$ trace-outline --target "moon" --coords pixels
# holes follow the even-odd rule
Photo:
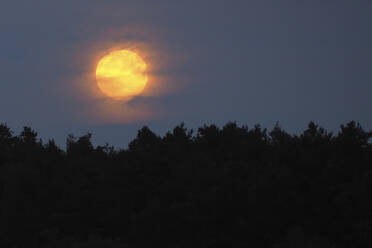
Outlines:
[[[143,59],[136,53],[130,50],[123,49],[125,50],[118,50],[111,52],[99,60],[96,70],[96,79],[98,87],[103,94],[110,98],[117,100],[129,100],[136,96],[141,94],[147,84],[148,78],[146,73],[147,65]]]

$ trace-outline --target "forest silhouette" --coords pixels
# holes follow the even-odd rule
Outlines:
[[[364,130],[357,122],[352,121],[345,124],[334,134],[311,122],[301,134],[289,134],[277,124],[270,131],[257,125],[251,128],[230,122],[223,126],[205,125],[197,129],[195,133],[182,123],[161,137],[145,126],[139,130],[135,139],[130,142],[127,149],[116,149],[109,145],[93,146],[90,133],[79,137],[68,135],[65,148],[61,150],[52,139],[44,143],[32,128],[26,127],[16,136],[6,124],[0,124],[0,247],[62,248],[177,247],[211,248],[216,247],[275,247],[279,248],[324,247],[372,247],[372,132]]]

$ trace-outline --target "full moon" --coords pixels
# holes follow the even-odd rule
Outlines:
[[[144,60],[135,52],[128,50],[116,50],[101,58],[96,69],[96,78],[99,89],[108,97],[118,100],[123,100],[130,99],[135,96],[141,94],[147,84],[148,78],[146,74],[146,70],[147,66]]]

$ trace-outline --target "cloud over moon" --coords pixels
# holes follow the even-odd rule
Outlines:
[[[165,113],[155,103],[151,103],[151,99],[179,90],[183,86],[175,83],[183,81],[179,79],[175,81],[171,74],[172,67],[177,66],[177,58],[172,56],[173,52],[166,48],[165,44],[161,39],[161,33],[144,27],[124,27],[105,30],[103,34],[97,33],[97,37],[87,40],[80,44],[72,47],[72,55],[69,59],[68,63],[72,70],[77,70],[73,78],[69,79],[68,91],[81,108],[74,109],[84,116],[91,121],[101,123],[120,123],[140,121],[141,120],[161,118],[160,112]],[[146,71],[148,77],[148,81],[144,90],[139,96],[127,101],[108,99],[97,86],[95,74],[97,65],[101,58],[111,52],[119,49],[128,49],[135,52],[146,61],[148,67]]]

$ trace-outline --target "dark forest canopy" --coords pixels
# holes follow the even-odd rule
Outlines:
[[[257,125],[251,128],[231,122],[220,128],[214,125],[206,125],[193,132],[181,124],[161,137],[154,133],[146,126],[139,130],[136,138],[130,142],[127,149],[115,149],[111,145],[93,146],[90,133],[79,137],[68,135],[65,150],[58,147],[53,140],[42,142],[35,131],[26,126],[17,137],[6,124],[0,124],[0,233],[1,247],[145,247],[153,246],[166,247],[372,247],[372,153],[372,132],[364,130],[358,123],[352,121],[341,126],[336,135],[311,122],[300,135],[289,134],[278,125],[269,131]]]

